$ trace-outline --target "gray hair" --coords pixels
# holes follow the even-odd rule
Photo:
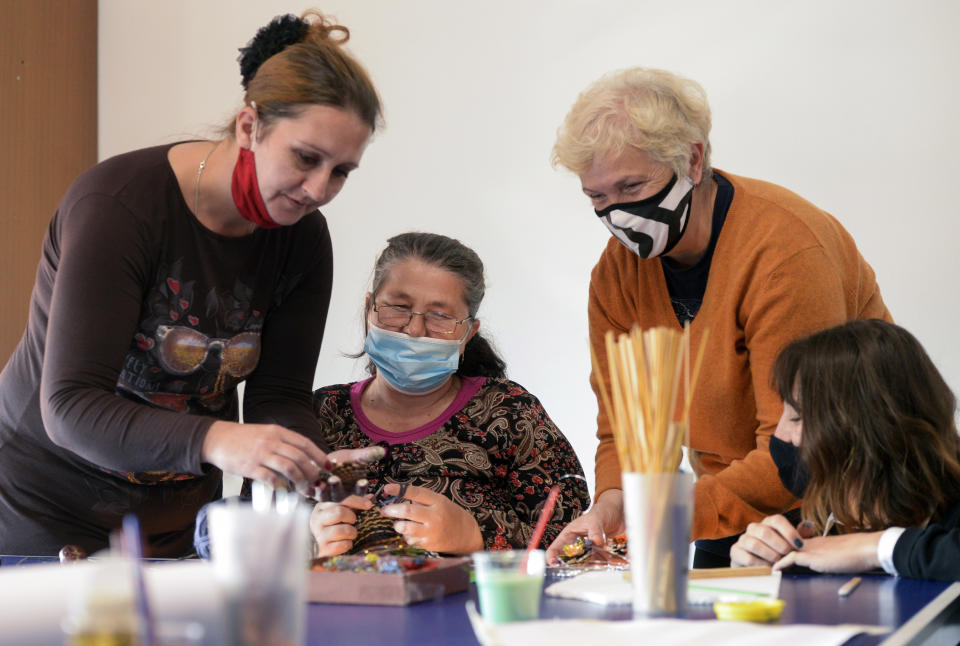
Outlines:
[[[405,260],[416,259],[429,265],[449,271],[460,279],[464,299],[468,307],[469,317],[475,318],[485,293],[484,266],[476,252],[457,240],[438,234],[415,232],[408,232],[389,238],[387,247],[380,255],[375,265],[371,296],[368,300],[365,315],[365,320],[385,280],[394,265]],[[506,377],[506,365],[490,341],[477,332],[467,343],[457,374],[464,376],[474,376],[501,379]],[[367,369],[371,374],[375,373],[375,366],[370,362]]]
[[[598,80],[580,94],[559,129],[551,160],[554,166],[562,166],[580,175],[590,168],[596,157],[606,155],[621,156],[631,147],[646,152],[652,160],[670,165],[679,178],[690,173],[690,145],[699,142],[703,144],[703,179],[711,177],[710,146],[711,113],[704,88],[694,81],[663,70],[644,68],[633,68],[611,73]]]
[[[398,262],[410,259],[416,259],[428,264],[451,272],[459,277],[463,287],[463,297],[467,304],[470,317],[475,317],[485,293],[484,269],[482,261],[474,251],[457,240],[438,234],[418,232],[408,232],[391,237],[386,248],[380,255],[375,266],[369,308],[373,303],[393,265]]]

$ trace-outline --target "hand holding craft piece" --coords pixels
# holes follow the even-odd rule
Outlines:
[[[368,482],[366,478],[369,473],[370,466],[384,457],[387,451],[381,446],[371,446],[360,450],[342,451],[335,452],[330,454],[331,469],[320,468],[318,477],[314,483],[314,499],[323,502],[341,502],[347,495],[352,494],[359,496],[365,495]],[[341,453],[350,454],[349,459],[337,459]]]
[[[380,513],[392,522],[392,529],[399,533],[407,544],[434,552],[453,554],[466,554],[484,549],[483,537],[475,517],[468,511],[444,495],[423,487],[390,484],[383,488],[386,494],[396,493],[405,500],[406,504],[400,504],[396,501],[382,507]]]
[[[385,451],[381,446],[367,448],[364,453],[350,460],[336,461],[336,454],[330,454],[335,466],[329,471],[323,471],[315,484],[315,496],[318,501],[311,516],[310,527],[317,544],[316,555],[321,558],[348,553],[358,553],[370,551],[389,551],[407,547],[403,537],[393,529],[394,521],[382,515],[368,492],[370,466],[385,455]],[[376,503],[380,505],[402,502],[406,486],[402,485],[397,493]]]

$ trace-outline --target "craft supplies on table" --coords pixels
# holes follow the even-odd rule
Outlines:
[[[415,569],[406,569],[401,565],[380,570],[376,564],[368,568],[351,568],[337,569],[328,566],[324,569],[313,569],[309,572],[307,582],[307,600],[313,602],[348,604],[403,606],[437,598],[468,589],[470,575],[469,558],[422,557],[424,562]],[[390,555],[378,556],[377,559],[387,559]]]

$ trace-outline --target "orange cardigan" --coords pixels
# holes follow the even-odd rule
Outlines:
[[[697,476],[694,499],[693,539],[717,538],[742,532],[748,523],[787,509],[797,501],[782,487],[767,447],[782,411],[782,402],[769,383],[772,365],[781,348],[791,340],[852,319],[890,318],[871,268],[861,256],[848,232],[831,216],[790,191],[767,182],[721,173],[734,186],[734,195],[713,256],[703,303],[691,326],[691,347],[696,351],[705,329],[709,329],[706,353],[695,389],[690,420],[690,461]],[[588,308],[591,342],[605,377],[607,371],[603,338],[608,329],[619,335],[637,323],[644,329],[656,326],[680,327],[670,301],[660,259],[641,259],[612,237],[592,272]],[[620,467],[609,423],[601,404],[598,419],[599,446],[596,457],[596,494],[620,486]],[[590,381],[597,394],[595,374]]]

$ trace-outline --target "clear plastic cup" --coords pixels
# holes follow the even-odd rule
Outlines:
[[[251,504],[213,506],[209,512],[209,530],[214,571],[224,599],[227,644],[242,646],[300,646],[304,643],[306,608],[306,579],[309,567],[309,507],[298,505],[289,509],[255,509]]]
[[[490,551],[476,552],[472,554],[481,613],[485,620],[494,623],[534,620],[538,617],[545,570],[545,551],[535,550],[529,553],[521,550],[510,551]]]

